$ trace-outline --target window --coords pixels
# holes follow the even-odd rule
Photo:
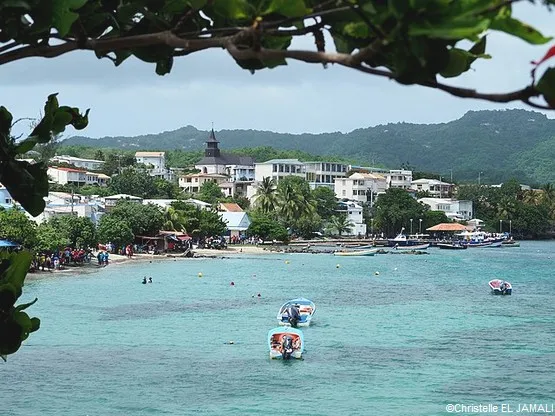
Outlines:
[[[9,198],[6,198],[5,201],[6,204],[11,204],[12,202],[13,201]]]
[[[285,171],[286,173],[290,173],[290,167],[289,165],[285,165]]]
[[[279,172],[284,172],[284,166],[280,164],[279,167]]]
[[[342,190],[342,196],[346,196],[346,190]]]
[[[277,172],[277,165],[275,164],[273,164],[273,169],[272,170],[273,172]]]

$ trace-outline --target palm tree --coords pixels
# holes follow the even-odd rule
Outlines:
[[[348,219],[347,215],[345,214],[339,214],[332,217],[331,216],[330,225],[336,230],[337,230],[339,237],[342,233],[347,232],[352,228],[354,224],[352,220]]]
[[[257,186],[257,190],[255,196],[255,206],[260,209],[263,213],[268,213],[273,212],[276,208],[277,202],[275,181],[269,177],[264,177],[262,181]]]
[[[170,231],[186,232],[185,227],[186,220],[182,212],[178,210],[171,206],[170,206],[165,213],[165,221],[163,225],[164,229]]]

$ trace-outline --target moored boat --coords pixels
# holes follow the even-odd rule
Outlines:
[[[510,283],[500,279],[494,279],[489,282],[489,284],[492,294],[497,295],[511,295],[512,293],[512,286]]]
[[[422,240],[417,239],[412,236],[407,237],[404,233],[404,226],[398,235],[393,239],[388,239],[387,241],[389,247],[396,247],[415,246],[419,246],[423,245]]]
[[[377,249],[368,249],[366,250],[353,250],[337,251],[333,253],[336,256],[372,256],[376,254],[379,250]]]
[[[457,250],[466,249],[468,248],[467,245],[460,244],[459,242],[455,242],[451,243],[437,243],[437,245],[436,246],[441,249],[446,249]]]
[[[299,326],[309,326],[316,309],[316,305],[311,300],[304,298],[297,298],[288,301],[281,306],[277,315],[279,325],[296,327]]]
[[[394,246],[393,249],[396,250],[402,250],[406,251],[417,250],[423,250],[427,249],[430,245],[429,243],[422,243],[424,244],[408,245],[404,246],[402,245]]]
[[[501,243],[501,247],[520,247],[520,242],[513,240],[506,240]]]
[[[268,345],[270,353],[270,358],[273,359],[279,358],[286,359],[292,358],[301,359],[304,348],[304,338],[301,330],[294,328],[288,328],[278,327],[271,329],[268,333]]]

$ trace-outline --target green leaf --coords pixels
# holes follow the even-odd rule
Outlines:
[[[407,0],[388,0],[388,7],[390,11],[393,15],[397,17],[401,17],[405,15],[410,9],[410,2]]]
[[[414,36],[428,36],[433,38],[446,39],[452,39],[456,40],[463,39],[477,40],[477,36],[487,30],[490,24],[490,19],[484,19],[480,21],[476,21],[476,19],[460,21],[462,20],[446,21],[439,25],[435,25],[430,23],[426,24],[412,24],[409,28],[409,35]]]
[[[31,327],[30,332],[34,332],[38,330],[40,327],[40,322],[41,322],[39,318],[35,317],[33,317],[32,319],[31,317],[31,322],[32,326]]]
[[[520,38],[525,41],[532,44],[545,44],[554,38],[550,37],[545,37],[538,31],[532,27],[520,21],[509,16],[505,16],[494,19],[490,27],[492,29],[504,32]]]
[[[28,333],[32,327],[32,323],[30,318],[27,314],[27,313],[23,312],[19,311],[21,312],[14,312],[13,314],[13,318],[15,322],[17,322],[22,329],[24,333]]]
[[[26,251],[22,251],[18,253],[11,255],[11,264],[5,272],[4,276],[3,281],[12,285],[16,290],[16,298],[20,298],[18,297],[21,296],[21,289],[24,283],[24,280],[29,269],[32,260],[32,256],[30,252]]]
[[[12,114],[3,106],[0,106],[0,134],[7,135],[5,136],[9,135],[11,129],[13,118]]]
[[[174,57],[170,56],[166,58],[161,60],[159,60],[156,64],[156,73],[161,76],[168,74],[170,72],[173,65],[173,58]]]
[[[345,25],[343,29],[343,33],[349,36],[356,38],[360,38],[364,39],[369,36],[369,29],[367,24],[363,22],[350,22]]]
[[[15,309],[16,312],[22,311],[31,306],[38,301],[38,298],[35,298],[33,301],[25,304],[18,305]]]
[[[69,112],[59,109],[54,115],[52,125],[52,133],[57,134],[64,132],[67,125],[71,123],[73,119],[73,115]]]
[[[449,50],[449,60],[446,68],[443,69],[440,73],[440,75],[446,78],[459,76],[459,75],[467,70],[468,66],[469,55],[468,52],[457,48],[452,48],[454,49]]]
[[[214,0],[213,5],[214,11],[219,15],[227,19],[234,21],[241,20],[245,20],[252,17],[254,10],[252,6],[245,0]]]
[[[269,6],[265,11],[260,14],[265,15],[275,13],[289,18],[294,17],[301,17],[311,13],[311,9],[307,8],[305,4],[304,0],[272,0]]]
[[[31,136],[20,142],[19,142],[15,150],[17,154],[23,154],[33,149],[37,142],[37,137],[35,136]]]
[[[10,160],[5,163],[4,169],[11,174],[2,176],[2,182],[14,199],[20,203],[24,209],[32,215],[36,216],[43,212],[45,205],[44,197],[48,196],[48,178],[44,164],[40,163],[31,164],[25,161],[15,160]]]
[[[66,36],[69,32],[73,23],[76,21],[79,15],[73,12],[87,3],[87,0],[52,0],[52,24],[58,31],[60,36]]]
[[[555,68],[552,67],[546,70],[542,77],[538,82],[535,88],[542,94],[547,102],[553,107],[553,103],[555,103]]]

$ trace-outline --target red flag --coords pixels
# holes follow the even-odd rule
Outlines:
[[[539,61],[532,61],[531,63],[537,66],[552,57],[555,56],[555,46],[554,46],[550,48],[543,58]]]

